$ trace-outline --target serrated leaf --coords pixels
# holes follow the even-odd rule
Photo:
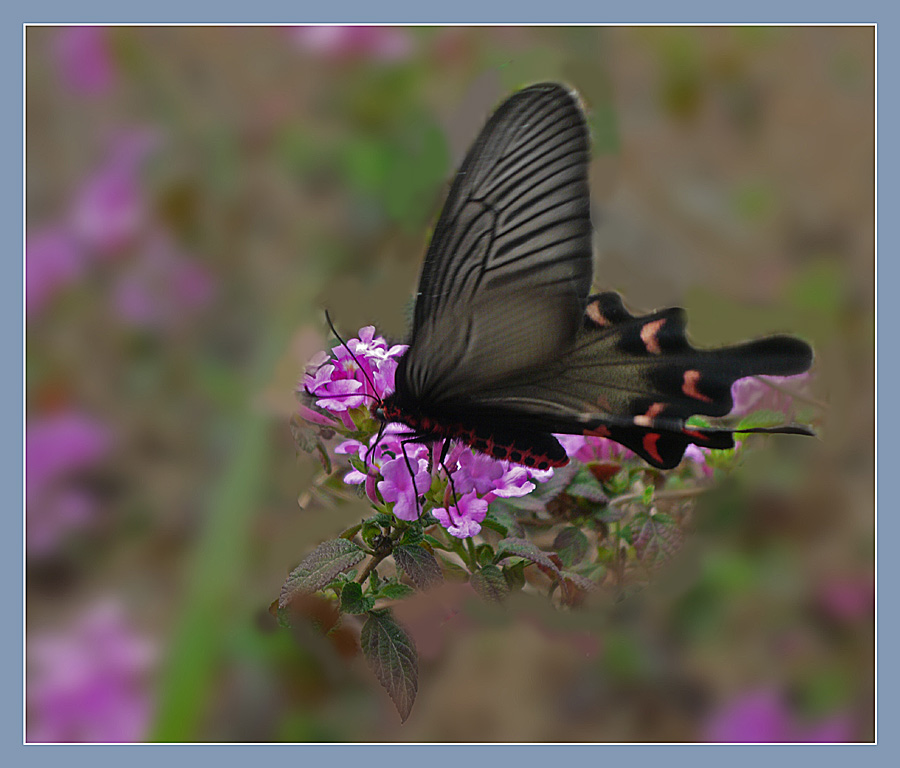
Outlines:
[[[352,614],[359,614],[366,613],[374,607],[374,599],[370,596],[364,596],[361,584],[354,582],[349,582],[343,585],[341,593],[341,608],[342,612]]]
[[[501,603],[507,598],[510,592],[510,587],[501,569],[494,565],[486,565],[474,574],[471,579],[471,586],[481,598],[487,601]]]
[[[525,539],[515,538],[508,538],[500,541],[497,546],[497,561],[509,556],[517,556],[544,567],[558,576],[559,570],[548,554],[542,551],[531,542]]]
[[[401,539],[401,545],[415,545],[420,543],[424,538],[424,534],[421,528],[417,526],[413,526],[405,530]]]
[[[641,515],[633,521],[632,543],[638,558],[645,566],[654,567],[661,565],[670,559],[681,546],[683,535],[681,529],[669,518],[659,519],[661,515]]]
[[[319,441],[319,428],[302,420],[299,416],[295,414],[291,417],[289,425],[293,440],[297,448],[307,453],[310,453],[315,450]]]
[[[311,552],[291,573],[282,588],[279,599],[279,607],[285,607],[298,595],[313,592],[327,585],[339,574],[362,560],[366,553],[357,545],[351,541],[339,538],[322,543]]]
[[[607,502],[608,498],[596,484],[588,483],[573,483],[567,490],[568,494],[575,497],[579,497],[595,503],[600,503]]]
[[[403,722],[408,718],[416,697],[418,680],[418,659],[414,643],[407,633],[393,618],[389,612],[371,612],[361,631],[360,642],[366,660],[372,670],[393,701]]]
[[[421,545],[401,545],[394,548],[393,556],[397,565],[413,582],[420,589],[425,590],[440,583],[443,579],[440,566],[432,553]]]
[[[426,543],[431,547],[435,549],[446,551],[451,551],[444,542],[441,541],[434,537],[429,534],[425,534],[422,540]]]
[[[391,582],[383,585],[378,592],[377,597],[387,599],[402,599],[413,593],[414,589],[408,585],[395,582]]]
[[[560,572],[562,577],[565,581],[569,582],[578,588],[584,591],[590,591],[597,587],[597,583],[590,578],[574,572],[565,570]]]
[[[558,555],[564,567],[570,567],[581,562],[587,554],[589,547],[588,539],[582,531],[575,527],[565,527],[555,537],[552,547]]]
[[[448,581],[456,583],[464,583],[468,581],[470,573],[456,563],[444,557],[440,557],[440,567],[442,571],[442,577]]]
[[[507,527],[495,519],[491,517],[490,512],[487,517],[483,520],[481,524],[483,528],[487,528],[496,532],[502,536],[506,536],[508,532]]]
[[[505,537],[510,535],[517,536],[524,536],[524,530],[515,515],[514,509],[506,502],[502,500],[496,500],[490,504],[486,518],[481,524],[485,527],[491,528]],[[542,508],[542,503],[538,508]]]

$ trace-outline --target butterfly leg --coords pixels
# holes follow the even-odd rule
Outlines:
[[[409,458],[406,452],[406,445],[409,443],[421,443],[434,442],[434,436],[429,433],[415,433],[400,440],[401,451],[411,478],[417,510],[417,519],[421,517],[421,509],[419,505],[419,494],[415,484],[415,473],[412,468]]]

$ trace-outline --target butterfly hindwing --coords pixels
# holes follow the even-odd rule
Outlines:
[[[691,346],[685,334],[685,315],[682,309],[668,309],[637,317],[627,311],[617,293],[604,293],[587,299],[584,325],[573,346],[562,352],[553,365],[481,391],[478,405],[514,409],[534,428],[557,433],[591,433],[605,436],[633,450],[654,466],[668,468],[677,464],[690,443],[712,448],[730,448],[734,443],[728,430],[691,430],[683,424],[691,415],[722,417],[732,409],[731,386],[738,379],[753,375],[790,375],[806,371],[811,363],[811,348],[793,337],[775,336],[720,349],[700,350]]]

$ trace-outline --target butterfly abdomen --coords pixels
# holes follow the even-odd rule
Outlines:
[[[448,414],[441,418],[401,407],[392,398],[388,398],[381,407],[385,420],[403,423],[412,428],[423,441],[446,439],[458,440],[474,450],[499,460],[504,460],[541,470],[564,466],[570,461],[557,440],[551,436],[518,429],[500,419],[481,419],[476,423],[458,419]]]

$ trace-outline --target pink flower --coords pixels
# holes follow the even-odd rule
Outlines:
[[[32,742],[133,742],[145,738],[151,715],[148,678],[156,656],[155,646],[130,628],[118,603],[108,601],[94,606],[72,626],[60,632],[39,634],[28,639],[27,718],[27,741]]]
[[[481,523],[487,515],[488,501],[478,498],[475,491],[462,496],[456,503],[446,508],[437,508],[432,510],[432,514],[451,535],[462,539],[477,535],[481,529]]]
[[[393,513],[398,519],[412,521],[417,519],[420,511],[417,499],[431,487],[431,477],[427,469],[429,463],[424,459],[415,460],[410,458],[408,467],[405,458],[402,457],[385,462],[380,471],[385,480],[378,482],[377,487],[386,503],[394,503]],[[410,468],[415,474],[414,483]]]
[[[505,474],[505,465],[499,461],[481,453],[476,454],[469,450],[464,450],[458,458],[459,468],[453,475],[454,489],[458,494],[467,494],[474,489],[477,494],[483,495],[494,489],[495,483]]]
[[[707,462],[709,455],[710,449],[700,447],[694,444],[689,444],[684,453],[684,458],[694,462],[701,470],[706,477],[710,477],[714,474],[714,470]]]
[[[568,455],[584,463],[622,459],[634,456],[633,452],[613,441],[602,437],[575,435],[562,435],[555,435]]]
[[[104,163],[83,182],[76,195],[71,214],[72,228],[85,245],[103,254],[116,252],[133,241],[144,226],[147,215],[146,205],[139,177],[140,165],[157,143],[157,137],[150,131],[140,130],[124,134],[114,140]]]
[[[750,377],[738,380],[732,385],[731,394],[734,404],[730,416],[744,416],[759,410],[766,410],[780,413],[792,418],[795,406],[791,391],[802,392],[807,390],[811,381],[811,376],[808,372],[794,376],[785,377],[771,376]],[[784,392],[769,386],[768,381],[785,390]]]
[[[92,96],[102,95],[113,86],[115,78],[115,69],[107,42],[107,30],[101,27],[91,26],[69,26],[58,30],[53,45],[53,52],[59,76],[65,86],[74,92]]]
[[[95,508],[93,497],[76,485],[76,474],[104,461],[112,446],[112,436],[105,426],[85,415],[73,412],[29,420],[26,430],[25,461],[26,467],[26,537],[29,554],[44,555],[54,550],[68,531],[85,526],[93,519]]]
[[[838,621],[848,623],[861,620],[871,615],[874,610],[874,583],[871,575],[867,574],[855,577],[846,576],[831,578],[822,585],[816,597],[816,601],[826,615]]]
[[[26,241],[26,313],[30,317],[40,314],[52,299],[68,285],[78,280],[84,272],[86,267],[85,255],[74,238],[62,228],[48,228],[29,235]]]
[[[798,721],[780,693],[771,689],[762,689],[740,695],[727,704],[706,726],[704,740],[709,742],[724,743],[779,743],[784,742],[827,743],[851,741],[853,735],[853,722],[849,715],[839,713],[813,723]]]
[[[383,337],[376,336],[374,326],[368,326],[360,329],[358,338],[351,338],[334,348],[331,355],[319,353],[310,361],[302,385],[308,394],[316,398],[316,406],[344,415],[346,411],[380,399],[393,390],[397,360],[407,349],[407,345],[395,345],[389,348]],[[348,416],[343,422],[350,430],[355,427]]]
[[[192,314],[208,305],[215,293],[216,285],[211,275],[200,265],[177,251],[166,235],[156,234],[137,259],[116,282],[113,294],[114,309],[121,319],[128,325],[157,330],[176,326]]]
[[[405,59],[412,54],[412,42],[405,29],[379,26],[300,26],[291,28],[290,33],[297,46],[311,53],[333,58],[352,58],[356,57],[390,62]]]

